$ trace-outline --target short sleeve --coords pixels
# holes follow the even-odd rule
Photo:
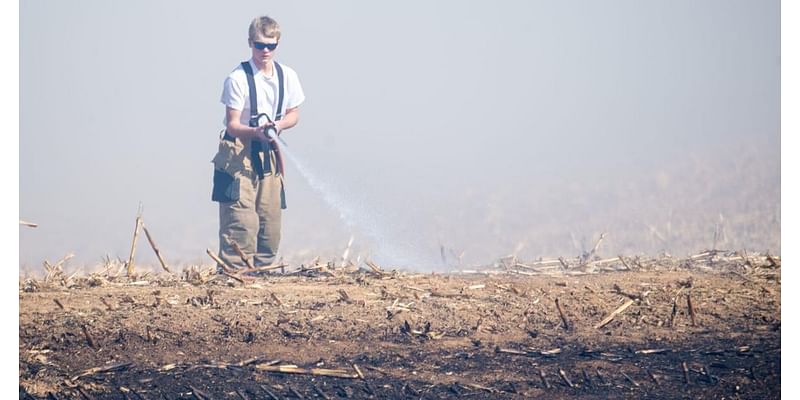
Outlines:
[[[245,95],[239,82],[230,76],[225,79],[223,90],[220,101],[226,106],[240,111],[244,109],[245,101]]]
[[[305,98],[304,92],[296,72],[292,70],[287,77],[287,99],[286,110],[297,107],[304,102]]]

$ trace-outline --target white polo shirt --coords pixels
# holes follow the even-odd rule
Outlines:
[[[220,101],[226,106],[241,111],[241,123],[247,127],[250,117],[250,94],[246,74],[241,64],[232,71],[225,80],[223,90]],[[256,89],[258,112],[267,114],[274,121],[277,114],[277,105],[279,89],[276,69],[274,67],[270,77],[258,70],[251,58],[249,62],[254,74]],[[285,64],[281,64],[284,82],[283,115],[286,110],[299,106],[306,99],[296,72]],[[226,124],[225,118],[222,124]]]

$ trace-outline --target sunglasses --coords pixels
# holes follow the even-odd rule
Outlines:
[[[271,51],[275,50],[278,45],[278,43],[271,43],[253,42],[253,45],[256,49],[261,50],[267,49]]]

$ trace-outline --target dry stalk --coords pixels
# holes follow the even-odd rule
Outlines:
[[[243,277],[237,273],[236,269],[231,266],[224,261],[215,254],[209,249],[207,249],[206,252],[217,264],[221,266],[222,270],[222,274],[231,278],[243,284],[245,283],[245,279],[252,281],[255,278],[249,277]]]
[[[512,349],[500,348],[499,346],[495,348],[495,353],[499,353],[517,355],[525,356],[530,357],[536,357],[540,354],[530,351],[523,351]]]
[[[601,328],[613,320],[617,315],[621,313],[631,305],[634,303],[634,300],[630,299],[615,310],[593,328],[597,329]]]
[[[687,385],[691,382],[689,380],[688,367],[685,361],[681,363],[681,365],[685,382]]]
[[[223,269],[223,271],[231,273],[235,272],[235,268],[231,266],[224,261],[220,258],[213,252],[209,249],[207,247],[206,251],[209,256]]]
[[[687,305],[689,310],[692,326],[696,326],[695,313],[695,311],[691,300],[691,296],[690,293],[687,293]]]
[[[191,390],[193,395],[199,399],[200,400],[213,399],[209,395],[193,386],[191,384],[187,384],[187,385]]]
[[[648,370],[647,371],[647,372],[649,376],[653,381],[656,385],[660,385],[660,383],[656,376],[652,371]]]
[[[65,256],[59,261],[55,265],[51,265],[46,259],[44,262],[44,267],[47,273],[44,280],[46,284],[47,283],[56,278],[62,278],[62,284],[65,284],[68,279],[64,279],[63,266],[68,260],[74,257],[74,254],[70,253]]]
[[[641,385],[624,372],[621,371],[620,373],[633,385],[636,387],[638,387]]]
[[[81,325],[82,331],[86,339],[89,346],[94,349],[98,349],[93,338],[90,334],[86,325],[84,324],[83,324]]]
[[[598,249],[606,234],[605,232],[600,235],[600,237],[596,243],[592,250],[583,257],[582,256],[581,263],[582,265],[588,262],[596,253]]]
[[[238,244],[234,241],[230,241],[229,243],[230,243],[243,262],[246,264],[249,269],[253,269],[255,268],[253,264],[251,263],[249,259],[244,253]]]
[[[113,372],[125,370],[134,364],[130,362],[125,362],[108,366],[90,368],[71,378],[70,377],[70,381],[74,381],[82,377],[92,375],[103,373]]]
[[[287,382],[286,386],[294,398],[301,399],[301,400],[305,399],[305,397],[290,385]]]
[[[269,396],[270,399],[273,400],[280,400],[280,398],[274,393],[270,389],[266,384],[260,384],[261,389],[265,391]]]
[[[601,372],[599,368],[595,367],[596,376],[597,376],[600,381],[602,385],[606,385],[607,383],[605,378]]]
[[[357,364],[354,364],[352,365],[357,374],[360,379],[365,380],[365,378],[362,372],[358,366]]]
[[[254,273],[268,271],[285,268],[288,265],[281,262],[279,264],[267,266],[243,269],[239,270],[239,273],[243,274],[248,273]]]
[[[317,394],[324,400],[330,400],[330,397],[325,394],[318,386],[312,383],[312,387]]]
[[[386,273],[376,264],[370,260],[365,260],[365,262],[370,268],[374,272],[380,275],[382,275]]]
[[[128,278],[133,279],[135,273],[134,262],[135,253],[136,249],[136,245],[138,238],[140,229],[142,225],[141,208],[141,204],[138,212],[135,223],[135,228],[132,242],[130,255],[127,264],[127,274]]]
[[[558,298],[555,298],[555,303],[561,319],[565,330],[569,331],[570,327],[569,323],[563,312],[559,302]]]
[[[142,223],[142,227],[146,235],[148,241],[151,247],[154,251],[163,269],[167,272],[171,274],[172,273],[168,268],[162,256],[158,247],[152,238],[152,237],[147,228]]]
[[[551,385],[545,375],[543,370],[539,368],[538,372],[541,379],[546,388],[549,389],[551,388]]]
[[[359,375],[346,370],[336,369],[332,369],[312,368],[308,369],[302,368],[292,365],[283,365],[277,366],[260,364],[256,365],[256,369],[270,372],[294,374],[298,374],[320,376],[326,376],[353,379],[359,379]]]
[[[591,388],[592,386],[592,381],[585,369],[582,369],[582,373],[585,383],[586,381],[587,386]]]
[[[114,311],[115,309],[104,297],[100,297],[100,301],[105,305],[108,311]]]
[[[677,301],[681,292],[683,289],[683,287],[680,287],[676,293],[675,298],[674,296],[673,301],[671,313],[669,320],[669,326],[672,327],[674,326],[674,320],[677,314]]]
[[[240,389],[236,389],[235,392],[242,400],[250,400],[248,396]]]
[[[559,371],[558,369],[559,374],[566,384],[571,388],[575,387],[574,386],[573,384],[567,376],[565,371],[564,370],[559,368]]]

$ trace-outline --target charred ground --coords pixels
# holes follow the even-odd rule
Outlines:
[[[26,279],[20,283],[19,373],[21,398],[169,399],[348,398],[503,398],[780,398],[781,370],[780,258],[766,256],[708,252],[689,258],[625,258],[587,262],[520,262],[508,259],[489,269],[445,274],[424,274],[376,269],[334,268],[332,264],[293,268],[289,272],[239,280],[205,271],[185,270],[182,276],[146,275],[132,279],[107,272],[75,277],[51,273],[45,280]],[[600,326],[616,310],[612,320]]]

